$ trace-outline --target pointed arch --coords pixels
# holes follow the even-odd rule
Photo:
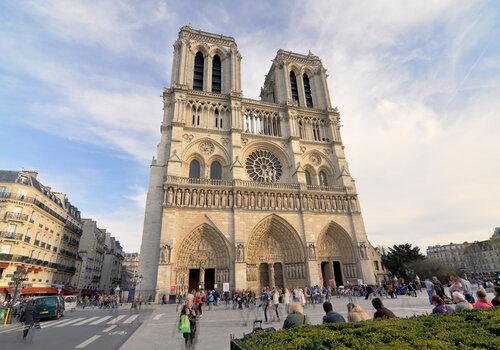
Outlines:
[[[216,54],[213,58],[212,61],[212,92],[219,93],[221,93],[222,75],[222,69],[220,56]]]
[[[295,72],[292,69],[290,72],[290,84],[292,101],[294,101],[298,104],[299,104],[299,100],[298,89],[297,81]]]
[[[344,228],[334,221],[330,221],[320,233],[317,240],[318,247],[317,252],[318,259],[338,259],[344,263],[356,263],[356,251],[352,239]]]

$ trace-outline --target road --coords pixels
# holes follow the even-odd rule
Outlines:
[[[22,341],[22,325],[16,322],[12,325],[0,326],[0,349],[83,349],[94,350],[99,349],[114,350],[119,348],[139,327],[151,314],[152,309],[144,308],[138,312],[124,309],[117,310],[101,309],[93,309],[77,310],[70,312],[66,311],[64,316],[59,320],[52,320],[42,321],[40,329],[34,329],[26,340]]]

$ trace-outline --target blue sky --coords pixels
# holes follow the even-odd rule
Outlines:
[[[423,246],[454,241],[486,239],[500,222],[500,39],[499,3],[495,1],[296,1],[242,2],[226,1],[104,1],[100,2],[52,1],[2,1],[0,5],[0,169],[37,169],[42,182],[68,194],[71,201],[80,208],[85,217],[92,217],[119,238],[128,252],[139,249],[149,165],[159,139],[159,126],[162,114],[161,95],[163,87],[169,85],[173,43],[181,26],[190,22],[194,28],[234,36],[242,56],[242,83],[245,96],[256,98],[273,57],[279,48],[319,55],[328,71],[332,102],[341,110],[343,126],[342,133],[352,174],[356,180],[369,238],[376,245],[409,241]]]

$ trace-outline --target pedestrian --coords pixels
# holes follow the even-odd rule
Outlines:
[[[368,300],[368,298],[372,295],[373,289],[371,285],[367,285],[365,289],[365,298],[363,299]]]
[[[345,322],[345,320],[343,316],[333,310],[333,307],[331,303],[332,302],[326,301],[323,304],[323,308],[325,312],[325,316],[323,316],[323,323],[341,323]]]
[[[198,313],[196,306],[194,305],[194,301],[195,297],[191,294],[188,294],[186,301],[186,305],[182,309],[180,315],[181,319],[183,315],[187,315],[190,325],[190,332],[186,333],[182,333],[185,340],[185,346],[187,350],[192,348],[196,333],[196,324]]]
[[[474,299],[472,291],[472,287],[471,283],[467,280],[465,276],[461,278],[459,278],[459,279],[462,286],[464,296],[467,301],[471,304],[475,303],[475,299]]]
[[[385,307],[384,306],[380,298],[375,298],[372,300],[372,304],[376,311],[374,314],[374,319],[381,318],[396,318],[396,317],[393,312]]]
[[[273,295],[273,305],[275,310],[277,321],[280,322],[279,309],[279,303],[280,295],[278,287],[275,287]]]
[[[491,301],[489,301],[488,302],[486,293],[484,289],[480,289],[476,292],[477,300],[475,304],[474,302],[474,308],[477,309],[486,308],[490,308],[493,306]]]
[[[444,300],[445,298],[445,293],[444,288],[442,284],[437,278],[435,275],[432,279],[433,285],[434,283],[434,288],[435,294],[439,296],[440,298]]]
[[[466,299],[464,295],[459,292],[455,291],[452,295],[453,302],[456,304],[455,307],[455,311],[468,310],[474,309],[473,308],[473,307]]]
[[[25,340],[28,335],[30,329],[34,326],[35,320],[35,311],[36,311],[33,300],[32,300],[27,303],[26,303],[24,308],[22,309],[21,314],[19,320],[24,323],[23,334],[23,340]]]
[[[432,281],[428,278],[426,278],[424,282],[426,287],[426,289],[428,296],[429,302],[432,306],[432,297],[434,293],[434,285]]]
[[[286,313],[289,314],[290,310],[289,311],[290,297],[291,299],[290,291],[286,288],[285,287],[284,297],[284,301]]]
[[[451,297],[453,298],[453,293],[456,292],[463,293],[463,287],[459,277],[457,276],[450,276],[450,283],[449,292]]]
[[[433,304],[435,306],[432,310],[432,314],[450,313],[454,311],[452,307],[448,305],[446,305],[444,301],[440,296],[436,295],[435,294],[432,298]]]
[[[287,317],[283,325],[283,329],[288,329],[298,327],[308,323],[306,315],[303,314],[303,307],[301,303],[295,302],[291,304],[291,312]]]
[[[348,303],[347,306],[348,313],[347,316],[349,322],[358,322],[370,319],[370,317],[366,311],[359,305],[352,303]]]
[[[499,306],[500,304],[500,286],[495,286],[494,289],[494,297],[491,301],[492,305],[495,306]]]

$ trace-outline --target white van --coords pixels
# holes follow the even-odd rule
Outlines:
[[[65,310],[73,311],[76,309],[78,301],[78,297],[75,295],[66,295],[68,296],[64,296],[65,308]]]

